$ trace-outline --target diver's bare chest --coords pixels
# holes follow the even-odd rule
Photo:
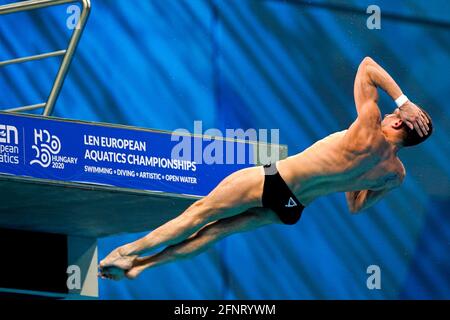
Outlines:
[[[364,187],[373,190],[381,189],[385,187],[398,178],[399,168],[398,161],[394,160],[387,160],[377,163],[371,167],[361,168],[361,173],[355,180],[355,184],[360,184]]]

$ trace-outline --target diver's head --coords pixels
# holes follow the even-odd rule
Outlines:
[[[427,118],[429,122],[428,125],[429,129],[427,135],[420,136],[415,129],[410,129],[403,121],[400,116],[400,112],[397,107],[392,114],[386,114],[383,119],[381,124],[382,130],[387,139],[399,147],[407,147],[414,146],[426,140],[432,134],[433,130],[432,119],[426,111],[422,109],[421,110]]]

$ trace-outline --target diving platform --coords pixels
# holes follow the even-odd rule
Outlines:
[[[32,292],[58,293],[61,297],[88,296],[94,297],[98,295],[97,276],[97,253],[96,242],[99,237],[151,230],[178,215],[192,203],[208,193],[224,178],[231,173],[240,169],[287,157],[287,146],[254,141],[235,136],[234,138],[191,133],[186,130],[171,132],[119,125],[73,120],[35,115],[0,112],[0,228],[7,230],[17,230],[17,239],[3,239],[17,243],[13,251],[17,251],[24,239],[28,240],[23,252],[53,252],[38,263],[61,266],[60,270],[54,272],[41,284],[34,285]],[[67,289],[67,278],[71,276],[69,266],[76,266],[80,272],[82,285],[74,289]],[[9,292],[11,285],[0,279],[0,292]],[[53,291],[47,285],[57,278],[61,280]],[[48,237],[52,239],[49,247],[42,245]],[[23,283],[36,282],[37,277],[29,276],[31,280]],[[8,283],[11,278],[10,273],[3,272],[1,277],[8,274]],[[10,252],[17,260],[21,256]],[[19,286],[16,290],[29,290]],[[52,247],[60,252],[54,254]],[[62,259],[65,263],[54,263]],[[21,278],[28,276],[20,273]]]

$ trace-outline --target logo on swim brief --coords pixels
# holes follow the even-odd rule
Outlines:
[[[289,207],[288,208],[297,206],[297,204],[293,198],[291,197],[290,197],[288,202],[285,206],[285,207]]]

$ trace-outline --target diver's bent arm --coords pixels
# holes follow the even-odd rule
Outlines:
[[[394,100],[401,96],[403,93],[399,86],[386,70],[384,69],[370,57],[365,57],[361,63],[361,64],[365,65],[363,69],[367,74],[372,83],[377,87],[379,87],[382,89]]]
[[[377,88],[379,87],[386,91],[393,99],[398,98],[402,93],[401,89],[387,72],[372,59],[368,57],[363,59],[358,68],[354,83],[354,96],[355,104],[358,115],[358,122],[365,128],[379,130],[381,123],[381,113],[379,109],[378,102],[379,96]]]
[[[365,190],[350,192],[346,192],[347,204],[351,213],[357,213],[366,209],[372,206],[382,198],[390,189],[385,189],[379,190],[373,191],[375,190]]]
[[[350,213],[356,213],[366,209],[372,206],[382,198],[390,191],[401,185],[404,179],[405,175],[405,171],[396,173],[393,177],[395,178],[388,180],[384,188],[377,190],[366,190],[347,192],[345,193],[348,206]]]

